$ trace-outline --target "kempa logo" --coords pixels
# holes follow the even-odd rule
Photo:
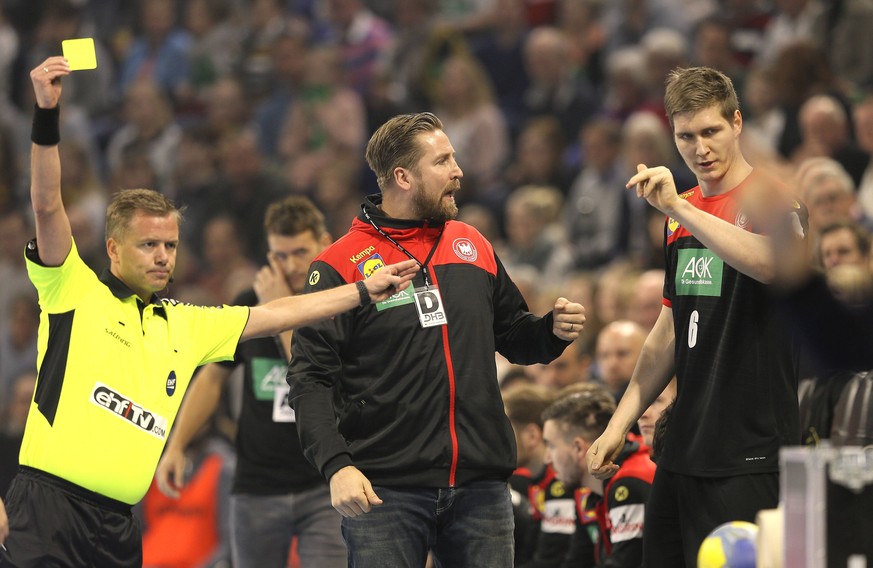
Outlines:
[[[678,253],[678,269],[676,277],[677,295],[720,296],[724,264],[722,260],[707,249],[680,249]]]
[[[370,255],[375,251],[375,247],[371,245],[356,254],[355,254],[348,258],[351,262],[356,263],[365,257]]]
[[[162,440],[166,439],[167,427],[167,419],[145,409],[104,384],[97,382],[92,392],[90,399],[92,403],[107,410],[128,421],[133,425]]]

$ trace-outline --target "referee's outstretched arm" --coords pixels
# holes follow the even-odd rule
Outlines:
[[[409,286],[410,281],[419,268],[417,261],[407,260],[396,264],[384,266],[367,279],[351,284],[342,285],[332,289],[301,295],[288,296],[251,308],[250,317],[242,336],[242,340],[258,337],[275,335],[287,329],[304,326],[362,305],[384,300]]]

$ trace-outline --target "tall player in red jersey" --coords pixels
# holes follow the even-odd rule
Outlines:
[[[729,78],[716,70],[699,67],[673,70],[667,78],[665,105],[679,153],[697,178],[698,186],[678,195],[671,171],[664,167],[641,164],[626,185],[668,217],[665,229],[666,273],[662,311],[645,344],[632,380],[606,431],[590,448],[587,457],[591,473],[605,479],[617,470],[613,460],[621,449],[626,432],[663,390],[675,372],[677,379],[677,398],[665,438],[645,518],[644,566],[694,566],[699,545],[709,532],[724,521],[753,520],[758,510],[778,505],[779,447],[800,442],[797,396],[797,344],[789,335],[768,290],[774,274],[770,238],[756,225],[755,196],[779,183],[753,168],[742,154],[739,141],[743,123],[735,90]],[[797,202],[787,210],[799,239],[805,236],[805,209]]]

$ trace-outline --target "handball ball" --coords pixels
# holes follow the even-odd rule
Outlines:
[[[721,524],[711,532],[702,543],[699,549],[697,564],[698,568],[755,568],[756,562],[756,542],[758,527],[754,523],[743,521],[735,521]]]

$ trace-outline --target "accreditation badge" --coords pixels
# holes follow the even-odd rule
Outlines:
[[[290,405],[288,400],[290,391],[290,387],[284,380],[281,384],[277,384],[275,388],[273,402],[273,422],[281,422],[283,423],[296,422],[296,416],[295,411]]]
[[[421,326],[424,328],[443,325],[447,323],[446,315],[439,291],[435,286],[415,288],[415,303]]]

